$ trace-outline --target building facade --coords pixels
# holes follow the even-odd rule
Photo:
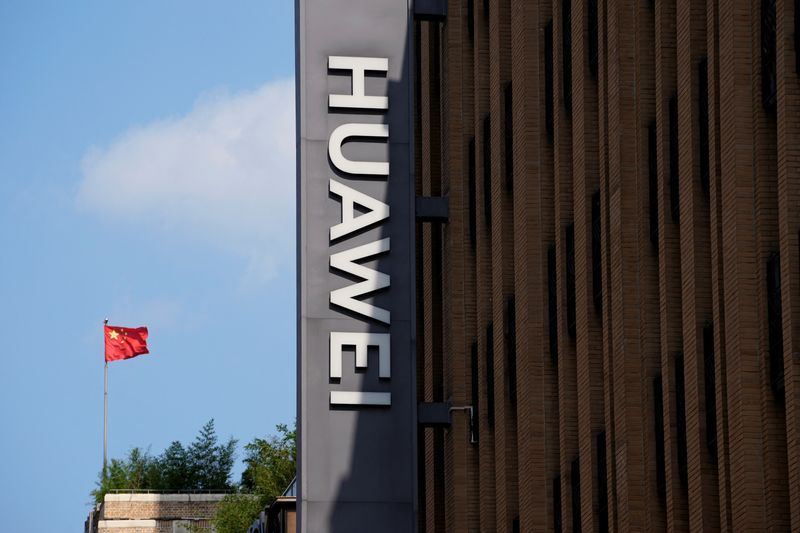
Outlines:
[[[90,513],[85,523],[85,533],[191,533],[197,531],[213,531],[212,522],[219,504],[226,494],[200,493],[132,493],[109,493],[105,495],[103,503]]]
[[[798,0],[448,0],[445,21],[415,21],[415,171],[417,196],[446,196],[450,205],[448,222],[417,224],[417,400],[473,407],[475,444],[471,443],[467,412],[454,412],[451,427],[420,429],[418,441],[419,532],[756,532],[800,531],[800,73]]]

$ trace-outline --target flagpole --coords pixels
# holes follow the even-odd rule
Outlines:
[[[106,476],[107,458],[107,429],[108,407],[107,397],[108,395],[108,376],[107,372],[108,366],[107,361],[105,361],[104,368],[104,417],[103,440],[103,475]],[[108,319],[104,319],[104,326],[108,324]],[[105,327],[104,329],[104,338],[105,336]]]

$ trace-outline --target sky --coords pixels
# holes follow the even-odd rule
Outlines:
[[[205,422],[214,417],[218,434],[244,442],[273,433],[277,424],[295,421],[294,19],[292,0],[236,1],[164,0],[5,0],[0,3],[0,457],[0,505],[4,531],[20,533],[38,531],[73,532],[82,528],[102,459],[103,403],[103,319],[116,326],[148,326],[150,354],[109,364],[109,457],[122,457],[134,445],[159,453],[173,440],[191,441]]]

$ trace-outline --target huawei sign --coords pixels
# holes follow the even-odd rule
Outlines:
[[[349,178],[347,184],[330,177],[329,192],[340,203],[341,221],[329,228],[329,243],[342,242],[366,228],[380,226],[390,217],[390,206],[380,200],[358,190],[359,180],[389,179],[390,169],[389,162],[357,161],[349,159],[343,154],[342,145],[349,139],[389,141],[389,125],[353,122],[340,125],[329,135],[328,154],[331,166]],[[359,298],[390,287],[391,280],[389,275],[359,263],[391,252],[390,238],[386,237],[330,255],[330,266],[332,270],[358,280],[350,285],[330,291],[330,303],[346,310],[366,321],[376,321],[387,325],[391,324],[391,310],[378,307]],[[329,109],[363,112],[377,111],[385,113],[389,105],[388,96],[366,95],[366,71],[387,73],[388,69],[388,58],[329,56],[328,69],[348,71],[352,78],[352,94],[330,94],[328,98]],[[342,379],[342,351],[345,346],[355,348],[355,369],[367,369],[369,347],[377,348],[380,380],[388,380],[391,376],[390,333],[375,333],[331,331],[329,349],[329,378]],[[331,390],[330,405],[367,405],[390,406],[391,392],[348,391]]]

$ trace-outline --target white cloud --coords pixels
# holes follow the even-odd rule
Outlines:
[[[188,237],[208,243],[221,250],[238,254],[249,260],[243,276],[246,282],[262,282],[271,278],[293,256],[295,187],[294,82],[287,80],[269,83],[254,91],[236,94],[217,92],[202,96],[186,116],[165,119],[128,130],[110,143],[107,148],[90,147],[82,161],[83,178],[78,189],[77,202],[80,207],[107,217],[149,227],[169,237]]]

